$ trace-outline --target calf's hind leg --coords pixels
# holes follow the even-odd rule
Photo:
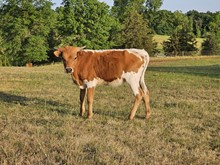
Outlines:
[[[129,81],[127,81],[130,86],[135,97],[135,101],[133,107],[129,116],[129,118],[131,121],[134,117],[136,113],[137,109],[139,106],[141,102],[142,98],[142,92],[143,94],[141,87],[140,89],[139,81],[138,83],[134,77],[133,79],[129,79]]]
[[[151,113],[150,110],[149,96],[149,92],[147,89],[144,93],[143,91],[143,98],[145,105],[146,115],[146,119],[149,119]]]
[[[146,118],[147,120],[150,116],[150,109],[149,96],[149,92],[146,85],[144,81],[144,76],[142,76],[140,81],[140,85],[142,90],[142,94],[145,105],[146,114]]]
[[[139,107],[140,104],[143,98],[145,104],[146,114],[146,118],[147,120],[150,116],[150,112],[149,97],[149,92],[145,84],[145,83],[140,84],[140,85],[135,83],[131,84],[129,84],[135,96],[135,102],[130,114],[129,118],[131,121],[134,117],[138,107]]]
[[[139,93],[135,95],[135,101],[133,107],[129,116],[129,118],[131,121],[134,117],[136,113],[137,109],[139,106],[141,102],[142,98],[142,95],[139,91]]]

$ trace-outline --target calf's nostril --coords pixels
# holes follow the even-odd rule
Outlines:
[[[73,72],[72,71],[72,68],[66,68],[66,72],[69,73]]]

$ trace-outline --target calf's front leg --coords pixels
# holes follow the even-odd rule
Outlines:
[[[87,91],[87,95],[88,109],[88,117],[89,119],[92,118],[93,114],[92,109],[94,99],[94,95],[95,89],[94,87],[92,88],[88,88]]]
[[[85,99],[86,93],[86,89],[80,89],[80,116],[83,116],[85,112]]]

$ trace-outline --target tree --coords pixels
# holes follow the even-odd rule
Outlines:
[[[172,25],[173,23],[174,31],[176,31],[176,32],[184,28],[187,29],[188,32],[192,32],[193,28],[192,30],[192,26],[187,16],[180,11],[175,11],[173,14]]]
[[[87,48],[98,49],[102,49],[109,48],[115,44],[110,41],[110,33],[112,29],[115,25],[114,19],[109,13],[109,6],[104,3],[97,0],[63,0],[64,7],[59,10],[58,22],[60,22],[59,31],[61,44],[76,45],[81,46],[86,45]]]
[[[147,11],[150,11],[154,12],[158,11],[163,3],[163,0],[146,0],[146,5]]]
[[[163,0],[146,0],[145,7],[146,7],[145,10],[145,18],[149,21],[149,25],[151,29],[154,29],[155,25],[155,21],[154,20],[158,18],[158,11],[163,3]]]
[[[111,11],[112,11],[113,16],[117,18],[118,18],[121,23],[123,22],[126,16],[126,14],[131,8],[136,10],[139,14],[142,14],[144,12],[145,8],[143,4],[144,4],[145,0],[114,0],[114,4]]]
[[[211,55],[220,54],[220,12],[218,12],[214,15],[213,19],[214,20],[210,22],[209,25],[210,30],[210,34],[207,35],[206,39],[202,44],[202,54],[207,55]]]
[[[10,65],[10,63],[7,57],[4,52],[5,49],[4,48],[2,45],[3,45],[3,42],[2,33],[0,29],[0,46],[1,44],[0,51],[0,66],[6,66]]]
[[[113,16],[119,19],[121,23],[124,19],[124,15],[126,7],[129,4],[130,0],[114,0],[114,4],[111,10]]]
[[[167,55],[171,55],[175,56],[180,55],[190,55],[195,52],[198,51],[196,47],[196,43],[197,43],[196,39],[193,33],[192,22],[186,15],[182,14],[182,12],[177,11],[173,13],[173,28],[174,26],[173,32],[168,40],[168,41],[163,42],[163,48],[166,56]]]
[[[78,23],[75,18],[75,14],[74,7],[76,4],[76,0],[63,0],[62,4],[64,5],[56,9],[57,15],[58,25],[57,23],[58,37],[57,45],[62,44],[73,44],[75,41],[77,36],[74,34],[77,34],[77,27],[79,26]]]
[[[196,43],[197,43],[196,39],[189,29],[186,28],[188,27],[185,27],[173,33],[168,40],[168,41],[163,42],[163,47],[165,54],[165,55],[170,56],[175,56],[179,55],[180,56],[187,55],[191,55],[199,50],[196,47]]]
[[[114,44],[115,42],[114,48],[123,48],[125,47],[124,40],[125,40],[123,36],[125,33],[124,31],[126,28],[125,22],[130,23],[128,22],[132,19],[128,18],[131,14],[131,11],[135,11],[135,13],[142,14],[143,14],[145,9],[144,5],[144,1],[146,0],[114,0],[114,4],[111,10],[111,14],[115,19],[116,23],[117,21],[117,26],[114,27],[117,27],[111,34],[113,38]]]
[[[139,14],[136,10],[130,11],[132,12],[129,12],[124,22],[124,29],[122,33],[123,43],[123,47],[126,48],[133,48],[146,49],[149,53],[151,56],[155,50],[156,45],[153,41],[152,31],[150,30],[148,26],[147,21],[144,20],[143,15]]]
[[[121,31],[118,31],[116,36],[118,36],[117,39],[117,48],[135,48],[146,49],[149,53],[151,56],[156,50],[156,43],[154,43],[153,38],[152,31],[149,27],[148,22],[145,18],[144,20],[144,14],[146,7],[144,6],[145,0],[115,0],[111,11],[113,16],[118,18],[118,19],[122,26],[121,27]]]
[[[152,25],[152,27],[156,34],[165,35],[171,35],[173,32],[175,28],[173,24],[173,13],[171,11],[165,10],[160,10],[157,12],[157,16],[154,19]]]
[[[215,34],[219,43],[220,43],[220,12],[218,12],[214,15],[213,19],[214,20],[209,23],[210,33]]]
[[[219,54],[220,56],[220,45],[216,36],[212,34],[208,35],[202,44],[202,52],[201,50],[202,55],[215,55]]]
[[[54,12],[51,8],[52,4],[50,1],[44,0],[39,1],[35,0],[30,1],[28,0],[6,0],[2,5],[0,9],[0,14],[3,16],[0,18],[1,24],[0,22],[0,27],[2,30],[3,45],[4,49],[4,53],[7,57],[7,59],[11,65],[23,65],[30,62],[39,62],[47,59],[47,53],[48,47],[47,38],[50,31],[53,26],[54,28],[54,23],[53,21],[55,17]]]

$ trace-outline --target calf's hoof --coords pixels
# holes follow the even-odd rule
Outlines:
[[[150,118],[150,114],[151,113],[147,114],[145,118],[148,120]]]
[[[92,119],[92,116],[94,115],[88,115],[87,117],[88,119]]]
[[[134,116],[129,116],[128,118],[129,120],[133,120],[134,118]]]

